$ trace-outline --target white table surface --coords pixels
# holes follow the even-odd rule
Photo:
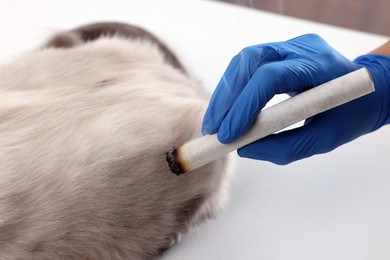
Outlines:
[[[390,259],[390,180],[389,162],[390,156],[390,127],[385,127],[380,130],[337,149],[331,153],[317,156],[285,166],[278,166],[265,162],[241,159],[237,161],[236,177],[232,184],[231,200],[225,211],[216,219],[201,225],[184,237],[183,241],[163,256],[163,260],[227,259],[298,260],[310,259],[375,260]],[[285,40],[306,33],[313,32],[319,34],[343,54],[351,59],[372,49],[386,41],[385,37],[343,29],[210,1],[191,0],[137,1],[84,1],[76,0],[58,1],[44,0],[26,1],[0,0],[0,64],[37,46],[49,35],[60,29],[65,29],[91,22],[109,20],[122,21],[135,24],[150,30],[164,40],[179,56],[195,77],[199,78],[211,92],[232,56],[245,46],[265,42]]]

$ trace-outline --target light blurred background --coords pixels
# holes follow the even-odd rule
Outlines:
[[[285,15],[319,22],[333,25],[362,31],[372,33],[390,36],[390,0],[217,0],[220,1],[233,3],[239,5]]]

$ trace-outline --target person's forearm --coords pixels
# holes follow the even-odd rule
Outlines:
[[[371,50],[371,54],[377,54],[390,55],[390,39],[389,41],[382,45],[372,51]]]

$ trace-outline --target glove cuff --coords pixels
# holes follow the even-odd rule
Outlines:
[[[378,124],[375,128],[376,129],[386,124],[390,124],[390,56],[383,55],[377,54],[369,54],[358,57],[353,61],[356,63],[362,65],[367,68],[370,73],[375,85],[376,91],[382,92],[380,96],[381,100],[380,101],[383,105],[380,117]]]

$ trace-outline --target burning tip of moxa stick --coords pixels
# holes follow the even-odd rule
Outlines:
[[[170,151],[166,153],[166,161],[167,161],[171,172],[177,175],[177,176],[186,172],[186,171],[182,161],[181,163],[178,153],[178,149],[176,147],[172,147],[174,148]]]

